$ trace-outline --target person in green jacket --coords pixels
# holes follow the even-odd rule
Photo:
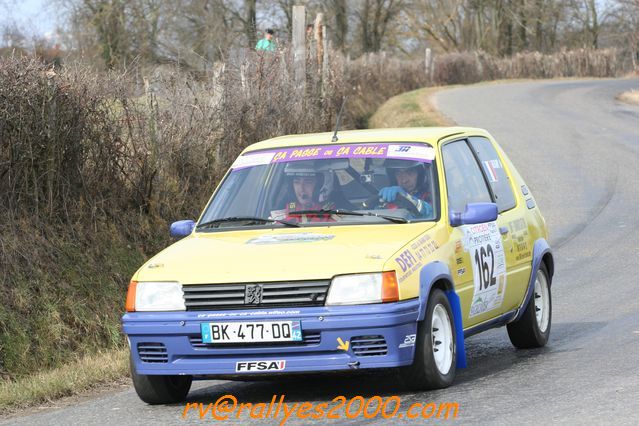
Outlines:
[[[263,39],[259,40],[256,45],[255,49],[259,51],[268,51],[272,52],[276,51],[276,45],[274,41],[273,42],[273,37],[274,31],[270,28],[266,30],[266,31]]]

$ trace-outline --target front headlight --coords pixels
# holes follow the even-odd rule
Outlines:
[[[343,275],[334,277],[331,283],[327,298],[326,305],[344,305],[367,304],[397,301],[399,300],[397,283],[395,271],[389,271],[381,273],[361,274]]]
[[[179,282],[131,282],[127,301],[134,300],[134,306],[130,306],[127,302],[127,310],[136,311],[186,311],[182,286]]]

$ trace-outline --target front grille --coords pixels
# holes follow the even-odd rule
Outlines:
[[[235,309],[269,307],[278,307],[323,306],[330,283],[327,279],[320,281],[306,281],[238,284],[223,284],[183,285],[185,303],[187,311]]]
[[[163,343],[157,343],[145,342],[143,343],[138,343],[137,347],[139,356],[142,362],[151,363],[168,363],[168,355],[166,347]]]
[[[289,346],[294,345],[315,345],[319,344],[321,340],[321,336],[320,332],[303,332],[303,342],[267,342],[245,343],[237,343],[219,344],[203,343],[202,340],[201,335],[197,335],[189,336],[190,345],[195,349],[211,349],[220,348],[255,347]]]
[[[383,336],[379,335],[371,335],[367,336],[359,336],[351,338],[351,346],[354,354],[358,356],[377,356],[386,355],[388,351],[387,344]]]

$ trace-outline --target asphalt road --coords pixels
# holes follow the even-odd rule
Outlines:
[[[639,280],[633,267],[639,254],[639,108],[615,102],[615,95],[629,89],[639,89],[639,80],[582,80],[481,85],[439,92],[437,103],[441,111],[460,124],[486,128],[496,137],[527,181],[549,225],[556,261],[556,272],[553,287],[553,323],[549,345],[541,350],[517,351],[510,344],[504,328],[493,330],[466,340],[469,368],[458,372],[456,382],[451,388],[435,392],[411,393],[395,386],[390,376],[354,377],[331,377],[281,382],[238,383],[217,381],[197,383],[189,395],[189,400],[208,404],[226,393],[235,395],[240,402],[270,402],[273,395],[285,395],[286,402],[329,401],[336,396],[400,395],[404,409],[414,402],[459,402],[458,423],[507,424],[561,422],[573,424],[639,424]],[[69,407],[11,419],[8,423],[37,425],[100,424],[200,424],[213,422],[209,414],[203,420],[192,410],[182,419],[183,405],[152,407],[140,402],[132,388]],[[242,419],[223,422],[233,424],[276,424],[280,421],[252,420],[245,414]],[[344,420],[335,423],[388,423],[384,418]],[[424,421],[403,419],[392,421],[410,425]],[[301,423],[291,418],[286,424]]]

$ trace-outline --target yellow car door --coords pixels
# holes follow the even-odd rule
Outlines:
[[[505,285],[506,294],[503,301],[502,312],[507,312],[519,307],[527,288],[531,270],[532,251],[526,218],[527,207],[522,199],[518,204],[512,174],[508,171],[503,160],[497,151],[501,151],[494,143],[485,137],[469,137],[468,141],[480,164],[492,195],[498,207],[499,215],[497,221],[497,225],[502,236],[507,270],[507,279]]]
[[[450,242],[455,245],[454,263],[449,266],[454,278],[456,290],[460,296],[464,326],[466,328],[476,325],[500,315],[504,310],[504,302],[507,283],[507,266],[504,242],[497,221],[484,222],[450,227]],[[477,156],[467,139],[460,139],[442,144],[441,151],[448,210],[448,221],[454,215],[464,212],[469,203],[494,203],[493,195],[478,161]]]

